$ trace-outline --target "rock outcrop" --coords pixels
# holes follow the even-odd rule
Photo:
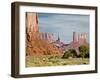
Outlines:
[[[39,32],[38,22],[38,18],[36,13],[26,13],[26,55],[29,56],[34,56],[49,55],[60,55],[62,52],[62,50],[56,47],[54,44],[50,43],[51,39],[50,35],[49,37],[47,33],[46,37],[47,36],[47,39],[44,38],[41,38],[41,35],[43,35],[43,33]],[[50,40],[46,40],[49,39],[50,36]]]
[[[39,35],[39,33],[36,34],[35,32],[34,36],[35,38],[32,39],[26,40],[26,55],[29,55],[29,56],[36,56],[36,55],[41,56],[41,55],[60,55],[62,53],[62,50],[58,48],[54,44],[51,43],[49,43],[49,41],[38,38],[37,35]],[[36,37],[35,36],[36,36]]]

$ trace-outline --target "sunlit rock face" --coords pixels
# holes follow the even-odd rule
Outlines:
[[[78,48],[82,45],[84,45],[88,47],[89,47],[89,43],[87,43],[86,38],[86,33],[78,34],[75,32],[73,32],[73,41],[66,45],[62,46],[63,50],[66,51],[70,49],[75,49],[79,55],[79,53]]]
[[[28,13],[26,13],[26,55],[28,56],[32,56],[39,55],[37,56],[44,55],[60,55],[62,52],[62,50],[57,47],[53,44],[51,43],[54,41],[54,37],[52,33],[39,32],[38,19],[38,17],[36,13],[30,12]]]
[[[55,40],[54,35],[53,33],[40,32],[39,29],[38,21],[38,17],[36,13],[31,12],[27,12],[29,13],[26,13],[26,55],[34,56],[35,55],[59,55],[70,49],[75,49],[79,55],[78,47],[79,49],[79,46],[84,45],[88,47],[89,47],[89,43],[87,43],[86,39],[87,35],[86,33],[78,34],[77,32],[73,32],[73,41],[72,41],[69,43],[65,43],[60,40],[60,38],[59,36],[57,40]],[[67,36],[66,37],[67,39]]]

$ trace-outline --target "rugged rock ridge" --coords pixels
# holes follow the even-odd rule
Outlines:
[[[38,18],[36,13],[30,12],[28,13],[26,13],[26,55],[29,56],[34,56],[38,55],[36,56],[45,55],[60,55],[62,52],[62,50],[58,48],[53,44],[49,42],[49,40],[43,39],[41,38],[41,34],[43,37],[43,33],[39,32],[38,22]],[[50,37],[46,38],[48,39]],[[49,35],[45,35],[47,36]]]
[[[40,39],[40,38],[36,36],[38,35],[40,34],[39,33],[35,34],[34,33],[34,38],[35,36],[37,37],[32,39],[30,37],[30,40],[26,40],[26,55],[32,56],[36,56],[36,55],[38,56],[41,55],[39,56],[44,55],[60,55],[62,52],[62,50],[56,47],[54,44],[50,43],[46,40]]]

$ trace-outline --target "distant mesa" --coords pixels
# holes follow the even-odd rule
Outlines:
[[[75,32],[73,32],[73,40],[69,45],[65,47],[65,50],[72,49],[76,49],[77,53],[79,53],[78,50],[79,46],[84,45],[88,47],[89,47],[89,44],[86,40],[86,35],[87,37],[86,33],[78,34]]]
[[[78,52],[78,48],[79,46],[85,44],[83,45],[89,46],[89,45],[86,40],[86,35],[87,37],[86,33],[80,34],[75,33],[77,32],[73,32],[73,41],[68,44],[65,43],[60,40],[60,38],[59,36],[57,40],[54,39],[54,34],[52,33],[41,32],[39,31],[38,18],[37,14],[32,12],[27,12],[26,15],[26,55],[34,56],[35,55],[59,55],[66,51],[66,50],[71,49],[76,49],[77,53]]]
[[[41,32],[40,35],[40,39],[46,40],[51,43],[54,42],[54,34],[52,33],[47,33]]]
[[[66,44],[63,42],[62,43],[59,36],[58,39],[53,42],[52,43],[59,48],[60,48],[64,45]]]
[[[75,33],[77,32],[73,32],[73,41],[68,44],[66,44],[60,41],[60,38],[58,38],[58,41],[57,39],[54,43],[53,41],[54,45],[55,45],[59,48],[62,49],[63,53],[64,52],[70,49],[74,49],[78,52],[76,53],[80,53],[78,51],[79,46],[84,45],[88,47],[89,47],[89,43],[87,43],[86,38],[86,33],[80,34]]]

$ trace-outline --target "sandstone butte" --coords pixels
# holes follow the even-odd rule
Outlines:
[[[29,56],[35,56],[36,55],[39,56],[39,55],[60,55],[62,53],[62,50],[58,49],[54,44],[50,43],[48,41],[39,38],[37,36],[39,33],[35,33],[35,34],[33,34],[35,38],[31,39],[28,41],[28,40],[26,40],[26,55],[29,55]],[[36,36],[36,37],[35,36]],[[36,37],[37,37],[37,38]]]
[[[26,55],[29,56],[34,56],[49,55],[61,55],[62,54],[62,50],[58,48],[52,43],[51,43],[48,41],[40,38],[41,32],[39,32],[38,19],[38,18],[37,14],[32,12],[28,12],[27,14],[26,12]]]

